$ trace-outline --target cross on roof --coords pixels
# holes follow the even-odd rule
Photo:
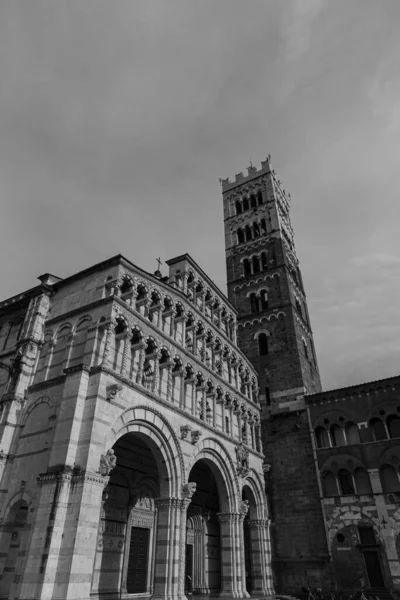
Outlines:
[[[160,258],[157,258],[156,260],[158,264],[158,270],[160,270],[160,265],[161,267],[162,262]]]

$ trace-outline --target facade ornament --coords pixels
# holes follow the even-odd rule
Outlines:
[[[193,482],[188,482],[188,483],[182,485],[182,495],[184,499],[191,500],[192,497],[196,491],[197,485],[197,483]]]
[[[237,474],[242,477],[246,477],[249,472],[249,452],[242,442],[235,449],[236,454],[237,458]]]
[[[247,512],[248,514],[249,506],[249,502],[248,500],[244,500],[240,502],[239,511],[240,515],[246,516]]]
[[[181,439],[183,440],[187,438],[190,431],[191,431],[191,427],[188,425],[182,425],[180,428],[181,435]]]
[[[271,468],[271,465],[266,463],[265,462],[262,466],[264,474],[270,473],[269,472]]]
[[[107,386],[106,389],[106,397],[108,401],[110,401],[114,399],[118,393],[119,392],[123,389],[123,385],[119,383],[115,383],[117,384],[112,384]]]
[[[101,455],[99,472],[103,477],[108,476],[115,467],[117,462],[117,458],[116,457],[113,449],[109,449],[106,453]]]
[[[202,433],[200,430],[194,430],[193,432],[192,430],[191,441],[194,446],[199,440]]]

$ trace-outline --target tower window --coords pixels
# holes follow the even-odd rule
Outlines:
[[[303,316],[303,314],[302,307],[300,302],[296,297],[295,302],[297,311],[302,318]]]
[[[238,229],[237,232],[237,241],[239,245],[245,241],[245,237],[244,232],[242,229]]]
[[[261,255],[261,266],[262,270],[268,269],[267,268],[267,256],[265,252],[264,251]]]
[[[257,194],[257,198],[258,204],[259,205],[263,204],[263,199],[261,190],[259,190]]]
[[[253,268],[253,273],[256,274],[260,272],[260,266],[259,259],[257,256],[253,256],[252,260]]]
[[[262,290],[260,295],[261,301],[261,310],[267,310],[268,308],[268,298],[266,290]]]
[[[258,223],[256,221],[253,225],[254,238],[255,237],[259,237],[260,235],[260,228]]]
[[[270,389],[269,387],[265,387],[265,397],[267,406],[270,406],[271,404]]]
[[[251,204],[251,208],[256,208],[257,206],[257,200],[255,196],[253,195],[251,195],[250,200]]]
[[[268,338],[265,332],[258,335],[259,356],[263,356],[268,354]]]
[[[249,209],[249,202],[248,198],[244,198],[243,201],[243,211],[245,211]]]
[[[259,301],[255,293],[252,293],[250,296],[250,303],[251,313],[254,313],[259,312]]]
[[[251,270],[250,261],[247,259],[246,258],[243,262],[244,274],[244,276],[248,276],[251,275]]]
[[[237,202],[236,200],[235,206],[236,210],[236,214],[241,214],[243,211],[241,202],[238,200]]]
[[[246,241],[248,241],[252,240],[252,234],[251,227],[248,225],[246,225],[245,229],[246,237]]]
[[[263,219],[261,219],[261,231],[262,233],[266,233],[267,232],[266,225],[266,221],[263,217]]]
[[[304,339],[302,340],[303,344],[304,353],[307,359],[309,359],[308,347],[306,342]]]

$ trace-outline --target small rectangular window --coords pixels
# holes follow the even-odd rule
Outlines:
[[[271,404],[270,390],[269,387],[265,387],[265,394],[266,402],[267,406],[270,406]]]

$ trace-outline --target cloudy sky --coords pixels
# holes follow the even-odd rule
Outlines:
[[[252,162],[257,166],[271,152],[273,166],[292,197],[292,221],[307,294],[324,388],[328,389],[389,376],[400,372],[400,252],[399,248],[400,136],[400,0],[133,0],[30,0],[26,2],[3,0],[0,4],[0,245],[0,298],[5,298],[36,284],[36,277],[47,271],[63,277],[120,252],[144,269],[154,271],[158,255],[165,259],[188,251],[225,291],[222,207],[218,178],[232,176]]]

